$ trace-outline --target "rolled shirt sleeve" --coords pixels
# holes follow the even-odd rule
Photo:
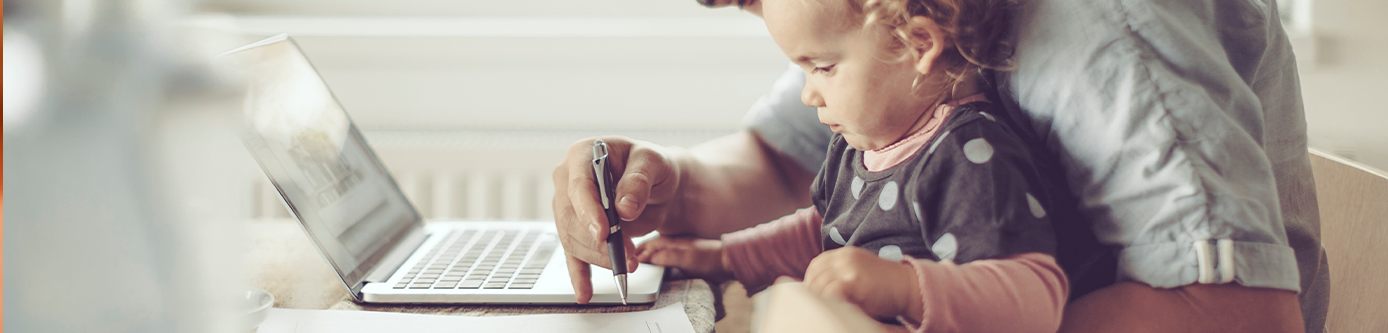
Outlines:
[[[1278,16],[1259,2],[1235,2],[1204,0],[1120,1],[1043,0],[1029,3],[1016,23],[1018,69],[1003,81],[1048,147],[1057,152],[1065,168],[1071,190],[1079,196],[1082,213],[1091,218],[1100,241],[1120,246],[1118,280],[1138,281],[1157,287],[1173,287],[1197,283],[1237,282],[1242,285],[1300,291],[1296,257],[1284,229],[1277,188],[1267,149],[1285,149],[1279,146],[1266,147],[1267,131],[1289,131],[1288,124],[1265,124],[1266,113],[1284,111],[1286,105],[1264,106],[1252,87],[1261,53],[1270,39],[1265,35]]]

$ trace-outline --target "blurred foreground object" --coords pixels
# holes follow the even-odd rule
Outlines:
[[[769,293],[766,310],[758,332],[767,333],[787,332],[812,333],[884,332],[885,326],[872,319],[855,305],[841,300],[828,299],[814,294],[806,290],[801,283],[784,277],[764,292]]]
[[[64,1],[5,1],[4,116],[4,191],[8,196],[4,243],[4,332],[235,332],[239,323],[234,301],[240,288],[238,261],[229,248],[237,238],[231,227],[238,204],[225,174],[236,165],[235,117],[223,105],[237,96],[205,68],[209,56],[193,55],[171,24],[184,5],[165,1]]]

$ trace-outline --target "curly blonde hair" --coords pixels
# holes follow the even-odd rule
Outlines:
[[[1011,25],[1012,13],[1018,4],[1016,0],[848,0],[851,7],[865,17],[864,26],[882,25],[889,29],[901,48],[909,44],[912,36],[907,24],[915,16],[922,16],[935,22],[945,34],[954,41],[957,52],[948,52],[941,55],[946,65],[944,72],[957,79],[972,70],[987,69],[1008,71],[1015,68],[1011,60],[1013,51],[1012,43],[1007,37]],[[916,55],[916,48],[904,47],[910,51],[902,56]]]

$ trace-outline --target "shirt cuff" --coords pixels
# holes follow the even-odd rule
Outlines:
[[[1171,288],[1198,283],[1219,283],[1234,282],[1244,286],[1270,288],[1300,292],[1299,274],[1293,249],[1289,246],[1265,243],[1233,241],[1228,239],[1216,240],[1202,240],[1190,242],[1167,242],[1126,247],[1119,253],[1118,280],[1142,282],[1157,288]]]

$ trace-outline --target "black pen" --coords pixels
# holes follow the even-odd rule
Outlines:
[[[620,219],[615,206],[615,183],[609,165],[608,147],[602,140],[595,140],[593,148],[593,157],[592,164],[600,200],[607,217],[609,234],[606,240],[615,281],[623,304],[627,304],[627,272],[623,234],[619,223]]]

